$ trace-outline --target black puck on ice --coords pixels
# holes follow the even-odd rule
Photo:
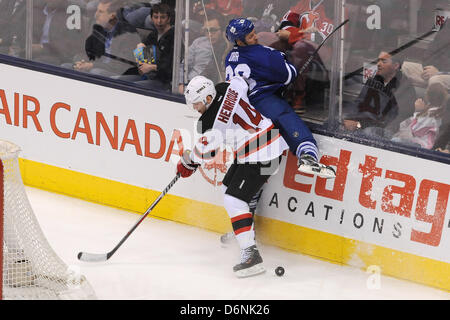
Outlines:
[[[275,271],[276,275],[280,277],[283,276],[285,271],[283,267],[279,266],[275,269]]]

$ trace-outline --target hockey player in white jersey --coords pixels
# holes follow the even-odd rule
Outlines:
[[[185,151],[177,165],[177,171],[183,177],[189,177],[202,162],[213,159],[223,144],[230,145],[234,149],[235,160],[228,170],[223,180],[224,206],[231,219],[233,230],[241,250],[241,262],[234,266],[233,270],[237,277],[245,277],[259,274],[265,271],[262,259],[256,246],[253,216],[249,207],[249,203],[267,180],[276,170],[281,160],[282,153],[289,148],[285,141],[273,124],[271,120],[263,116],[250,105],[247,95],[248,89],[248,84],[242,77],[236,77],[227,82],[220,83],[215,87],[212,81],[202,76],[197,76],[190,81],[185,92],[186,103],[201,114],[197,127],[199,132],[202,136],[197,141],[192,151]],[[333,176],[334,170],[330,167],[321,165],[317,172],[321,172],[325,176]]]

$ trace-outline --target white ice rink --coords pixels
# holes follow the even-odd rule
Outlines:
[[[26,187],[27,194],[39,222],[49,242],[58,255],[69,265],[78,267],[91,283],[99,299],[143,300],[147,299],[170,300],[241,300],[267,299],[274,300],[367,299],[417,299],[450,300],[449,292],[389,277],[381,276],[379,289],[369,289],[367,283],[370,275],[363,270],[334,264],[304,255],[285,251],[275,247],[260,245],[260,249],[267,271],[264,275],[238,280],[232,273],[232,266],[239,260],[237,246],[234,242],[227,248],[222,247],[217,233],[177,223],[150,218],[144,221],[109,261],[101,263],[87,263],[78,261],[76,256],[79,251],[105,253],[111,250],[140,217],[136,214],[33,188]],[[280,265],[287,271],[283,277],[276,277],[273,270]]]

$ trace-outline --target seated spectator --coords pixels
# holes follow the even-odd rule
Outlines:
[[[447,123],[444,127],[444,125],[441,126],[442,128],[440,136],[437,138],[434,147],[435,150],[441,152],[450,154],[450,123]]]
[[[26,0],[4,0],[0,2],[0,53],[20,57],[24,57],[25,47],[25,38],[26,16]]]
[[[386,52],[381,52],[378,57],[378,70],[375,76],[367,80],[356,100],[348,105],[344,107],[343,124],[345,129],[353,132],[357,134],[370,135],[375,135],[390,139],[394,133],[398,131],[400,122],[412,116],[414,112],[414,103],[416,99],[414,88],[408,78],[401,73],[400,69],[403,61],[398,55],[392,56]]]
[[[449,52],[450,38],[450,24],[447,18],[446,22],[437,33],[424,55],[423,63],[405,62],[402,68],[403,72],[410,78],[414,85],[425,88],[434,83],[440,83],[450,92],[450,56]],[[447,1],[447,4],[443,4],[447,10],[450,10],[450,5]]]
[[[400,123],[400,127],[398,132],[394,134],[392,141],[397,142],[415,145],[428,149],[432,149],[435,143],[440,130],[442,119],[449,96],[445,88],[440,83],[434,83],[427,88],[425,99],[418,98],[415,103],[415,112],[413,116],[408,118]]]
[[[450,94],[448,95],[447,96],[447,100],[445,108],[443,113],[442,120],[442,124],[440,128],[440,131],[436,139],[433,149],[442,152],[446,153],[450,153]]]
[[[221,14],[214,11],[207,10],[207,19],[204,20],[203,28],[204,36],[198,38],[194,40],[188,51],[188,64],[187,83],[196,76],[201,75],[211,79],[214,83],[223,82],[224,80],[224,64],[223,62],[228,51],[228,42],[225,37],[224,27],[225,23],[224,18]],[[184,91],[184,76],[183,72],[180,72],[180,80],[179,91],[182,95]]]
[[[125,21],[126,21],[131,25],[137,28],[148,29],[152,28],[148,22],[147,18],[150,14],[151,8],[151,4],[149,3],[139,2],[134,4],[129,4],[120,9],[119,8],[119,13]]]
[[[163,0],[159,0],[143,1],[136,0],[134,1],[129,1],[119,12],[123,19],[129,23],[134,27],[144,29],[156,29],[151,19],[151,10],[152,6],[157,5],[163,3],[167,4],[171,8],[173,8],[175,4],[174,1]],[[171,24],[174,24],[174,14],[171,13]]]
[[[57,65],[61,64],[68,61],[72,61],[74,56],[82,51],[82,34],[80,29],[70,29],[67,25],[67,1],[53,0],[36,1],[33,13],[33,32],[32,55],[32,59],[36,61]]]
[[[166,4],[154,4],[151,9],[151,19],[156,29],[151,29],[149,34],[143,42],[136,47],[155,48],[149,51],[154,53],[154,63],[140,63],[134,75],[119,78],[123,80],[132,81],[138,85],[159,90],[170,90],[171,87],[174,49],[174,28],[171,24],[171,19],[172,9]]]
[[[211,12],[215,11],[225,17],[227,22],[236,16],[242,14],[242,0],[212,0],[205,1],[195,0],[195,1],[190,2],[194,4],[189,8],[191,8],[189,16],[191,17],[188,22],[189,26],[189,45],[192,45],[193,40],[203,36],[204,35],[203,26],[205,18],[205,13],[207,16],[207,12]],[[183,19],[182,24],[185,32],[186,30],[187,22]]]
[[[135,65],[132,50],[141,41],[135,29],[128,24],[118,19],[117,13],[121,6],[122,1],[118,0],[100,0],[98,4],[95,16],[96,23],[93,27],[93,32],[86,40],[85,47],[87,55],[91,61],[79,60],[72,66],[75,70],[108,77],[115,76],[123,74]]]

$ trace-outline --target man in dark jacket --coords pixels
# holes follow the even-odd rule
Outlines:
[[[93,27],[92,34],[86,39],[85,44],[86,53],[90,61],[80,60],[73,65],[75,70],[87,72],[108,77],[121,75],[131,68],[135,67],[134,58],[132,51],[141,40],[137,33],[135,28],[120,20],[118,16],[118,12],[122,4],[121,0],[101,0],[98,4],[95,16],[96,23]]]
[[[32,59],[36,61],[57,65],[66,62],[71,61],[76,54],[82,52],[83,30],[75,28],[70,28],[67,23],[69,16],[67,12],[68,2],[55,0],[34,1],[33,20],[33,32],[32,55]]]
[[[25,38],[26,16],[26,0],[0,0],[0,52],[4,54],[11,54],[9,55],[24,57],[25,55]]]
[[[414,114],[414,104],[416,97],[414,89],[408,78],[402,74],[400,70],[402,63],[401,59],[386,52],[381,52],[378,57],[378,61],[377,65],[378,69],[377,74],[366,82],[357,99],[351,105],[350,109],[344,116],[343,122],[345,129],[358,133],[360,132],[366,135],[375,135],[383,137],[390,138],[393,133],[397,132],[400,122]]]

